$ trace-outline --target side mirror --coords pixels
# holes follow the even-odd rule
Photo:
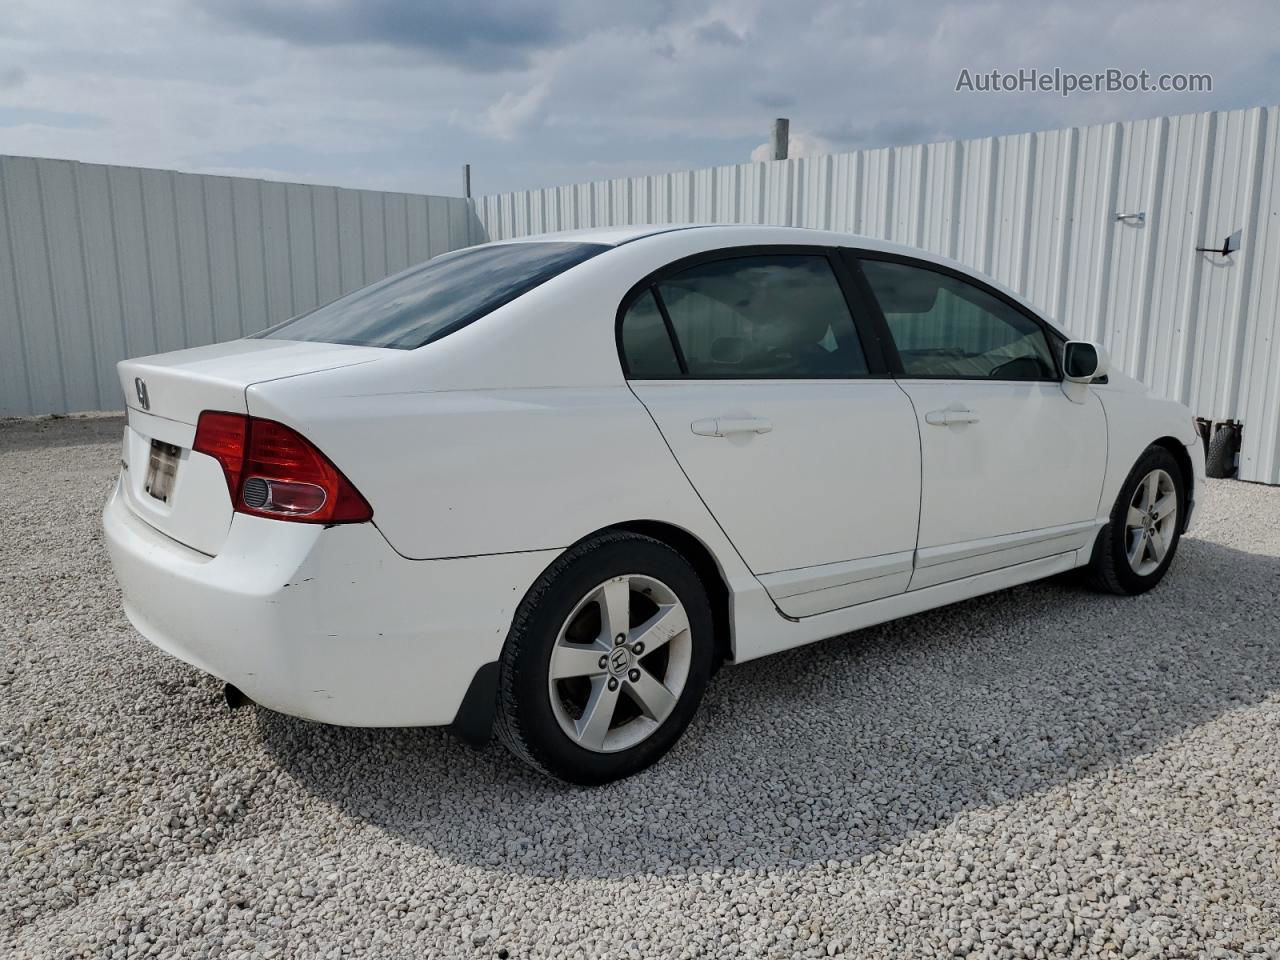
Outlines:
[[[1070,341],[1065,344],[1063,356],[1064,375],[1069,382],[1088,383],[1106,374],[1109,368],[1109,360],[1105,348],[1098,344],[1086,341]]]

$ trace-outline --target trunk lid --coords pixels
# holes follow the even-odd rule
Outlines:
[[[121,487],[126,502],[141,519],[171,538],[202,553],[215,556],[226,537],[234,512],[222,469],[213,458],[191,450],[200,413],[207,410],[247,413],[245,391],[254,384],[370,362],[397,352],[381,348],[360,347],[326,343],[247,339],[119,362],[118,371],[127,406],[128,422],[123,437]]]
[[[245,390],[252,384],[367,362],[389,355],[386,349],[325,343],[256,339],[244,339],[119,362],[118,371],[127,406],[133,409],[194,426],[203,409],[246,413]],[[140,392],[139,379],[147,396],[145,405]]]

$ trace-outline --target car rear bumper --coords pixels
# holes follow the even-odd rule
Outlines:
[[[313,720],[352,726],[410,726],[450,724],[479,668],[498,658],[516,606],[529,586],[557,554],[550,551],[428,561],[407,560],[394,552],[372,523],[321,527],[236,514],[216,558],[187,548],[149,526],[128,507],[117,485],[103,513],[107,546],[122,592],[125,612],[139,632],[160,649],[235,686],[262,706]]]

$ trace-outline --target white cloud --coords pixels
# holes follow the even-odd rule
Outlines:
[[[545,107],[550,88],[550,84],[544,81],[522,92],[507,91],[485,110],[483,128],[498,138],[510,141],[541,122],[545,116]]]
[[[819,135],[802,131],[790,131],[788,139],[788,158],[810,157],[839,152],[833,144]],[[750,160],[755,162],[772,160],[772,144],[768,140],[753,148],[750,154]]]

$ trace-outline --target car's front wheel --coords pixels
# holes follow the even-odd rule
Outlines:
[[[597,536],[572,547],[547,570],[527,594],[518,609],[500,661],[497,724],[499,736],[514,754],[538,769],[576,784],[597,784],[627,776],[655,762],[673,745],[693,717],[710,675],[714,651],[713,622],[707,591],[693,567],[669,545],[645,536],[618,531]]]
[[[1091,581],[1096,588],[1118,594],[1139,594],[1159,584],[1171,564],[1180,539],[1186,508],[1186,491],[1181,467],[1167,449],[1153,445],[1146,450],[1132,469],[1119,493],[1108,524],[1099,535],[1089,569]]]

